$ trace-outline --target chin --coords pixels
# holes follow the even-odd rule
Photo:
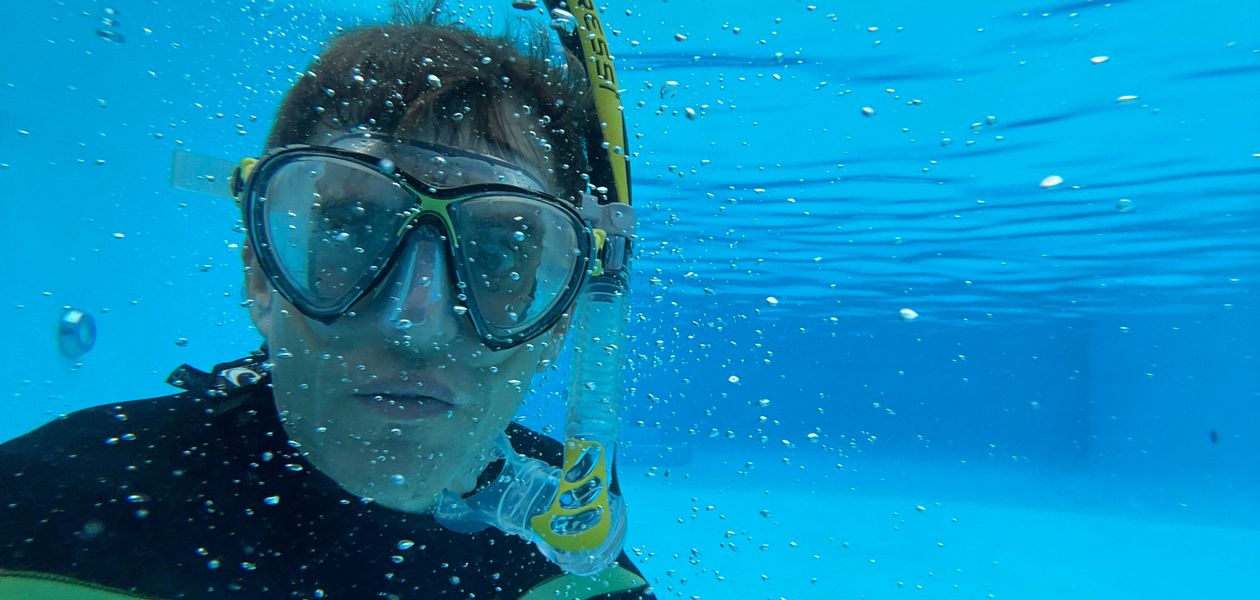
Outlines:
[[[427,513],[432,511],[437,505],[442,489],[433,489],[434,486],[405,484],[401,486],[385,483],[383,488],[379,484],[376,489],[379,493],[374,494],[368,493],[362,496],[370,498],[377,504],[393,510],[411,513]],[[387,489],[391,487],[396,489]]]
[[[428,460],[402,461],[390,461],[383,464],[371,464],[363,460],[363,456],[351,457],[331,457],[334,464],[316,465],[348,492],[394,510],[417,513],[431,511],[451,475],[438,469]]]

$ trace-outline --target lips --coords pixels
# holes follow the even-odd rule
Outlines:
[[[376,390],[357,392],[351,395],[367,407],[390,420],[399,421],[413,421],[435,417],[445,417],[460,408],[459,404],[445,399],[453,396],[445,394],[440,396],[422,394],[410,389],[403,391]]]

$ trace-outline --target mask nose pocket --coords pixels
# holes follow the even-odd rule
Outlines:
[[[416,327],[426,325],[442,315],[434,314],[449,304],[449,283],[445,280],[448,269],[445,241],[437,226],[427,224],[410,233],[392,272],[380,292],[387,308],[385,316],[390,326],[399,331],[406,332]]]

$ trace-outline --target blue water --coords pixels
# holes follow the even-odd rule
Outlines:
[[[611,2],[604,21],[613,29],[628,127],[639,134],[633,172],[642,233],[634,293],[633,392],[626,414],[622,472],[633,515],[631,543],[662,598],[884,598],[910,594],[953,598],[1250,597],[1260,556],[1260,204],[1260,123],[1254,103],[1260,84],[1260,4],[1245,1],[837,3],[676,1]],[[182,361],[205,367],[258,345],[241,303],[238,224],[232,201],[173,189],[168,182],[171,151],[185,149],[229,159],[257,153],[283,90],[337,28],[383,18],[375,2],[29,2],[0,48],[0,178],[9,206],[6,305],[0,307],[7,356],[0,368],[0,440],[78,407],[168,393],[164,375]],[[77,361],[59,356],[51,331],[66,304],[93,312],[101,329],[97,348]],[[525,423],[541,427],[558,421],[563,378],[556,376],[522,410]]]

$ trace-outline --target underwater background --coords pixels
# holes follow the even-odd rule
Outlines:
[[[632,164],[640,228],[633,297],[631,392],[625,404],[620,471],[631,512],[630,548],[661,598],[1184,598],[1260,596],[1260,116],[1260,4],[1253,1],[885,2],[638,0],[604,3],[635,154]],[[242,304],[238,212],[231,200],[171,187],[172,153],[185,150],[230,161],[258,154],[282,92],[338,29],[388,18],[388,5],[370,2],[68,0],[20,4],[15,25],[0,43],[0,181],[8,208],[0,373],[0,441],[78,408],[172,393],[165,376],[182,362],[205,368],[243,355],[260,344]],[[66,306],[92,314],[99,330],[94,350],[74,359],[59,353],[55,330]],[[557,432],[565,387],[563,366],[522,408],[524,424]],[[476,24],[487,18],[483,5],[449,3]]]

